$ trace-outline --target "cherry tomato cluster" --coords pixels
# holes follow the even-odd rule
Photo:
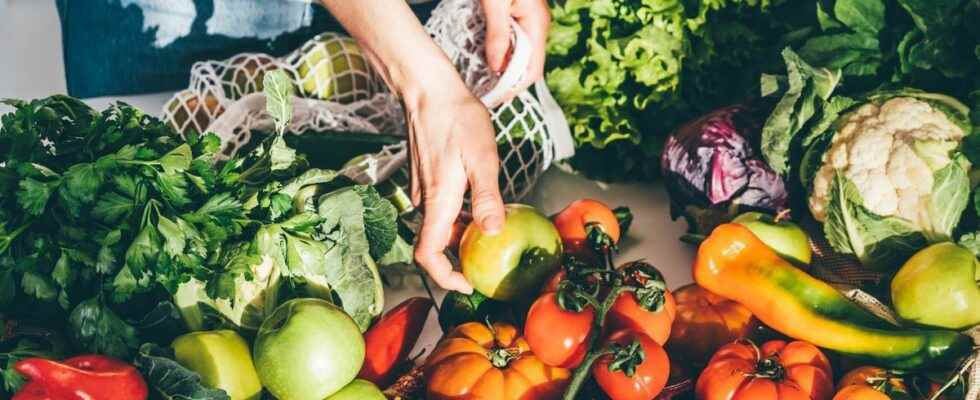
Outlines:
[[[525,326],[525,338],[534,353],[544,364],[575,370],[564,397],[572,400],[589,377],[613,400],[652,400],[663,390],[669,376],[670,366],[667,354],[662,347],[668,338],[675,313],[674,299],[667,289],[662,274],[652,265],[638,261],[615,267],[612,261],[623,230],[622,223],[631,221],[626,210],[619,209],[615,212],[601,202],[579,199],[553,218],[566,250],[563,268],[545,284],[541,294],[529,310]]]

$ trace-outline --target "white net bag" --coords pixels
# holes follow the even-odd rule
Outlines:
[[[262,54],[242,54],[223,61],[198,62],[192,67],[190,88],[179,93],[164,107],[164,118],[182,133],[212,131],[222,139],[224,154],[231,155],[250,140],[253,131],[271,131],[275,123],[266,112],[262,84],[265,73],[275,69],[287,71],[302,97],[294,100],[294,116],[288,129],[292,134],[315,134],[319,132],[353,132],[406,136],[403,108],[397,98],[387,91],[382,81],[370,67],[361,50],[351,38],[335,33],[323,33],[281,59]],[[485,21],[478,2],[473,0],[443,0],[434,11],[425,28],[457,68],[468,87],[490,108],[497,135],[498,150],[502,165],[500,179],[502,195],[508,201],[516,201],[525,196],[552,162],[572,155],[573,145],[564,116],[542,81],[503,104],[504,99],[522,79],[530,58],[529,41],[516,24],[511,58],[505,72],[499,76],[490,71],[484,58]],[[408,184],[407,148],[404,142],[385,147],[378,153],[352,160],[342,172],[359,182],[375,184],[388,179],[407,192]]]

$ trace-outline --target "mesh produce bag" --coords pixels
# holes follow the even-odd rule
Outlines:
[[[262,54],[242,54],[223,61],[200,61],[192,67],[190,87],[176,94],[164,107],[164,116],[179,132],[212,131],[222,139],[224,154],[230,155],[249,142],[253,131],[272,131],[273,121],[265,110],[265,97],[261,92],[264,73],[277,68],[286,71],[302,97],[294,100],[294,116],[288,129],[292,134],[305,134],[350,132],[405,136],[407,131],[402,108],[397,98],[387,91],[381,79],[370,67],[360,49],[351,38],[335,33],[326,33],[316,37],[285,57],[277,58]],[[530,58],[529,41],[515,24],[511,59],[505,72],[499,76],[491,72],[484,58],[485,21],[478,2],[473,0],[444,0],[433,12],[425,28],[457,68],[465,83],[490,109],[497,134],[498,150],[501,161],[501,190],[505,201],[516,201],[525,196],[552,162],[573,155],[573,144],[563,114],[542,81],[535,84],[533,90],[520,93],[504,104],[504,99],[522,79]],[[390,178],[406,192],[408,183],[407,148],[404,142],[383,148],[379,153],[355,159],[344,168],[344,173],[359,182],[374,184]]]

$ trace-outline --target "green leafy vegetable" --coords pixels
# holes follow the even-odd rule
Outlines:
[[[289,122],[292,118],[292,105],[294,90],[291,79],[281,70],[268,71],[264,76],[263,81],[264,92],[266,95],[266,109],[276,122],[276,130],[279,135],[284,135]]]
[[[76,306],[69,317],[68,322],[71,327],[70,338],[80,348],[97,353],[109,355],[121,359],[130,359],[139,345],[135,328],[124,321],[113,311],[104,305],[100,298],[93,298],[85,301]]]
[[[149,386],[164,399],[169,400],[230,400],[230,397],[224,390],[206,387],[201,381],[200,375],[184,367],[175,361],[171,350],[151,343],[146,343],[141,346],[138,354],[134,360],[134,364],[146,379]]]
[[[219,160],[220,141],[216,136],[190,134],[182,138],[163,123],[123,103],[98,113],[74,98],[55,96],[29,102],[8,100],[15,110],[0,117],[0,154],[6,157],[0,168],[0,252],[0,314],[64,325],[79,351],[129,358],[141,341],[165,342],[184,329],[219,325],[254,330],[282,299],[302,295],[341,300],[364,328],[381,311],[382,299],[375,263],[390,253],[397,261],[405,258],[407,244],[398,237],[395,208],[371,187],[357,185],[333,171],[309,169],[303,155],[288,147],[281,135],[291,116],[292,87],[273,74],[267,74],[268,107],[281,133],[228,160]],[[322,208],[319,201],[336,192],[349,193],[351,203]],[[397,242],[402,253],[391,252]]]
[[[321,227],[328,237],[338,244],[328,250],[327,257],[342,260],[340,267],[329,270],[326,280],[337,294],[345,311],[354,319],[362,331],[366,331],[374,317],[379,316],[383,308],[383,293],[380,277],[375,263],[370,256],[370,245],[366,231],[365,220],[365,208],[357,189],[342,189],[323,196],[320,201],[319,213],[327,219]]]

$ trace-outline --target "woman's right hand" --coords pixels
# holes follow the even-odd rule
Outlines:
[[[456,272],[444,253],[451,240],[453,225],[461,210],[468,187],[472,197],[472,212],[475,223],[485,232],[492,233],[500,230],[504,219],[504,208],[498,185],[499,161],[496,148],[495,135],[488,110],[467,88],[452,63],[434,42],[404,1],[392,0],[320,0],[359,43],[374,69],[403,101],[408,122],[413,202],[423,210],[423,223],[415,248],[416,261],[438,285],[446,289],[469,293],[473,290],[462,274]]]
[[[452,239],[454,223],[461,211],[465,194],[469,187],[474,221],[480,229],[489,234],[499,231],[504,221],[504,209],[498,182],[500,163],[497,152],[494,130],[486,107],[465,88],[446,87],[439,90],[428,90],[421,94],[416,102],[405,102],[409,128],[413,203],[422,208],[424,215],[422,229],[415,247],[415,259],[441,287],[466,293],[472,293],[472,287],[460,273],[454,270],[444,251]]]

